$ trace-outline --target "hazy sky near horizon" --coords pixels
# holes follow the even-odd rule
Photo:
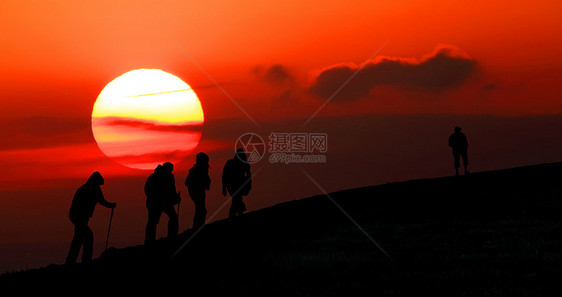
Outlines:
[[[265,138],[273,131],[327,132],[329,141],[326,164],[282,165],[261,161],[252,168],[264,168],[256,177],[255,195],[261,198],[248,202],[250,210],[320,192],[299,170],[310,172],[327,191],[406,179],[446,175],[452,170],[446,138],[454,125],[462,125],[469,137],[475,171],[562,160],[560,123],[562,111],[562,38],[561,5],[558,1],[321,1],[110,1],[4,1],[0,2],[0,136],[0,226],[0,241],[14,245],[69,241],[72,230],[65,217],[73,192],[97,169],[106,177],[105,195],[121,205],[121,218],[115,221],[119,244],[136,242],[142,235],[145,211],[142,187],[149,172],[127,168],[106,157],[96,144],[91,128],[91,116],[94,103],[102,89],[117,76],[137,68],[156,68],[174,74],[190,85],[199,97],[205,117],[199,146],[193,152],[204,151],[211,155],[212,191],[209,195],[209,214],[221,206],[219,173],[225,161],[232,156],[235,139],[245,132],[255,132]],[[185,194],[183,180],[195,158],[192,154],[176,165],[177,187]],[[191,204],[186,196],[182,230],[190,226]],[[41,263],[38,256],[30,256],[30,262]],[[40,259],[52,261],[53,254]],[[100,219],[98,234],[104,228]],[[52,252],[58,256],[67,250]]]

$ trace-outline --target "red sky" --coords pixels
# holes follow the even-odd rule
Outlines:
[[[448,136],[454,125],[463,125],[471,143],[474,171],[561,160],[559,130],[562,111],[562,20],[559,15],[562,5],[555,1],[308,1],[121,1],[84,2],[80,1],[1,1],[0,6],[0,100],[0,168],[0,241],[10,247],[0,253],[0,270],[62,261],[73,229],[65,217],[73,192],[97,169],[106,177],[105,195],[120,204],[121,219],[117,219],[115,245],[140,243],[145,221],[144,199],[141,188],[148,173],[123,167],[108,159],[98,148],[91,134],[90,117],[96,97],[106,84],[123,73],[138,68],[158,68],[178,76],[194,88],[201,101],[206,120],[198,150],[210,153],[214,191],[209,194],[209,214],[224,202],[218,193],[220,169],[232,152],[235,139],[244,132],[256,132],[267,138],[269,131],[327,132],[330,140],[327,164],[302,166],[329,191],[376,183],[451,174],[449,150],[438,142]],[[293,166],[272,165],[263,160],[261,175],[256,177],[255,199],[248,202],[250,210],[320,192]],[[176,165],[177,187],[186,193],[182,183],[194,156]],[[360,70],[305,127],[300,127],[360,66]],[[105,211],[99,208],[92,223],[101,245]],[[43,256],[36,256],[31,251],[47,243],[63,247]],[[182,230],[190,226],[191,203],[186,199]],[[257,128],[229,97],[260,124]],[[9,255],[24,244],[29,254]]]

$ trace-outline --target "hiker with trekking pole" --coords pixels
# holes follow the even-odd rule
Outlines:
[[[114,209],[117,204],[106,201],[101,190],[101,185],[104,185],[104,180],[100,173],[96,171],[89,178],[86,183],[79,188],[74,195],[69,213],[69,218],[75,227],[74,234],[68,254],[66,258],[66,264],[71,264],[76,263],[80,249],[83,245],[82,258],[82,263],[88,263],[92,261],[93,245],[93,234],[88,225],[89,219],[92,217],[95,207],[98,203],[103,206],[112,209],[110,223],[110,228]],[[106,250],[109,237],[109,229],[106,244]]]

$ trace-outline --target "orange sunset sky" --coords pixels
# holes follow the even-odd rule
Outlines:
[[[561,2],[555,1],[266,1],[0,1],[0,17],[0,177],[0,271],[62,261],[73,231],[66,217],[73,193],[96,169],[107,179],[103,191],[108,199],[117,201],[114,244],[118,246],[140,243],[146,217],[142,187],[150,172],[127,168],[106,157],[97,146],[91,130],[91,115],[95,99],[109,82],[128,71],[141,68],[161,69],[177,76],[191,86],[201,101],[205,120],[196,152],[205,150],[211,157],[212,190],[209,194],[209,213],[219,208],[225,198],[219,197],[220,172],[226,159],[232,157],[235,138],[248,131],[267,137],[271,131],[327,132],[329,139],[327,164],[301,166],[329,191],[401,180],[451,174],[452,163],[446,139],[455,125],[461,125],[469,138],[474,171],[562,160],[560,124],[562,120],[562,33]],[[269,164],[265,160],[252,168],[262,168],[247,207],[251,210],[321,192],[300,173],[300,167]],[[92,223],[97,245],[101,244],[108,213],[98,207]],[[175,172],[178,189],[187,192],[182,183],[195,157],[190,155],[176,164]],[[189,228],[193,209],[186,196],[181,229]],[[47,252],[38,256],[39,246]]]

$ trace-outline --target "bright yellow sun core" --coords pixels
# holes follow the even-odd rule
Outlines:
[[[152,169],[155,165],[168,161],[178,161],[185,157],[198,145],[201,134],[198,128],[204,123],[204,116],[200,101],[190,86],[174,75],[157,69],[136,69],[128,72],[114,79],[100,93],[94,105],[92,115],[92,129],[99,148],[109,157],[119,163],[129,167],[141,169]]]

